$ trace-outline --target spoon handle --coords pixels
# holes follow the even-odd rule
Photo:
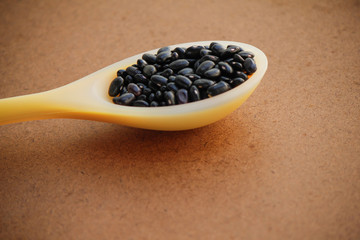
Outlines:
[[[25,121],[36,120],[44,119],[57,118],[61,117],[65,111],[62,107],[57,104],[56,105],[56,101],[52,101],[52,91],[44,92],[26,95],[1,99],[0,100],[0,125]]]

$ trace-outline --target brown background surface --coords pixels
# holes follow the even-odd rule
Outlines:
[[[360,239],[360,233],[360,35],[360,4],[358,0],[336,1],[286,0],[232,1],[105,1],[101,0],[85,1],[25,1],[1,0],[0,7],[0,98],[43,91],[64,85],[129,56],[148,50],[177,43],[204,40],[231,40],[249,43],[263,50],[268,56],[269,68],[261,84],[244,105],[223,120],[203,128],[180,132],[161,132],[135,129],[106,123],[64,119],[34,121],[0,126],[0,239]]]

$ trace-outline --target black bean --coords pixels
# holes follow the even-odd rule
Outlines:
[[[138,87],[142,90],[147,87],[146,84],[138,82],[138,83],[135,84],[139,86]]]
[[[166,85],[162,85],[160,88],[160,91],[163,92],[167,90],[167,86]]]
[[[157,70],[155,66],[153,65],[146,65],[143,69],[143,73],[146,77],[150,78],[151,76],[157,72]]]
[[[132,76],[131,75],[127,75],[125,78],[125,83],[126,85],[130,83],[134,82],[134,80]]]
[[[186,57],[189,58],[199,58],[200,56],[200,51],[205,48],[202,46],[194,46],[196,45],[192,46],[186,49],[185,54]]]
[[[143,69],[147,64],[147,62],[146,61],[142,59],[138,59],[137,62],[137,66],[141,69]]]
[[[221,59],[217,56],[213,55],[206,55],[204,56],[200,59],[200,61],[201,63],[207,60],[210,60],[214,62],[214,63],[218,63],[220,60]]]
[[[207,71],[215,66],[215,63],[213,61],[207,60],[203,62],[202,62],[196,70],[196,74],[201,75],[202,75]]]
[[[155,98],[155,93],[151,93],[148,97],[149,102],[152,102]]]
[[[155,92],[155,91],[159,90],[159,86],[151,81],[149,81],[148,86],[149,88]]]
[[[189,63],[189,67],[193,67],[196,61],[198,61],[198,59],[186,58],[186,59]]]
[[[199,89],[195,86],[194,85],[190,87],[189,92],[189,96],[190,100],[194,102],[195,101],[201,100],[200,99],[200,94]]]
[[[174,82],[176,77],[173,75],[172,75],[168,77],[168,82]]]
[[[185,51],[186,49],[181,47],[177,47],[172,51],[178,53],[179,57],[180,58],[184,58],[185,56]]]
[[[189,62],[185,59],[180,59],[176,60],[170,63],[169,66],[172,69],[176,71],[180,70],[187,67],[188,65],[189,67]]]
[[[151,82],[152,82],[158,85],[159,86],[168,84],[167,83],[168,79],[166,77],[159,75],[154,75],[150,78]]]
[[[151,101],[150,106],[151,107],[155,107],[159,106],[159,103],[155,101]]]
[[[253,53],[250,51],[242,51],[238,53],[243,59],[250,58],[254,58],[254,53]]]
[[[174,82],[171,82],[167,84],[167,89],[171,91],[176,92],[178,91],[178,88]]]
[[[204,77],[213,79],[219,77],[221,75],[221,71],[217,68],[213,68],[209,70],[207,70],[204,74],[203,73]]]
[[[253,58],[246,58],[244,64],[244,68],[247,74],[251,74],[255,72],[257,69],[256,63],[255,62]]]
[[[166,91],[164,94],[164,98],[166,102],[167,105],[174,105],[175,103],[175,96],[173,92],[171,91]]]
[[[203,88],[205,89],[215,84],[215,81],[214,81],[207,79],[197,79],[199,80],[195,80],[193,83],[193,85],[194,85],[200,89],[204,89]]]
[[[229,46],[228,44],[226,48],[239,48],[237,51],[237,52],[242,51],[244,50],[240,47],[236,45],[230,44]]]
[[[243,70],[243,66],[240,62],[232,61],[230,62],[228,62],[233,69],[233,70],[237,70],[241,71]]]
[[[146,53],[144,55],[143,53],[142,59],[144,60],[149,64],[155,64],[156,62],[156,56],[154,54]]]
[[[159,74],[164,77],[168,78],[170,76],[174,73],[172,69],[168,68],[165,68],[167,69],[163,69],[165,70],[159,73]]]
[[[207,89],[207,93],[209,97],[212,97],[218,95],[227,91],[232,88],[231,87],[227,82],[221,81],[211,86]]]
[[[192,81],[194,81],[201,78],[202,77],[196,74],[185,74],[187,75],[184,75]]]
[[[201,49],[200,52],[200,56],[202,57],[206,55],[210,55],[212,53],[211,50],[207,49],[203,48],[205,49]]]
[[[125,80],[121,77],[119,76],[117,77],[112,81],[108,90],[108,94],[112,97],[114,97],[118,95],[123,87],[124,81]]]
[[[147,101],[143,100],[137,100],[133,102],[133,106],[144,107],[149,107],[149,103]]]
[[[226,76],[230,76],[233,72],[233,68],[226,62],[225,62],[222,61],[218,63],[219,69],[221,70],[222,74],[224,74]]]
[[[211,51],[217,56],[220,57],[223,53],[224,51],[225,53],[225,49],[223,45],[216,43],[211,46],[210,47]]]
[[[152,91],[149,87],[145,87],[142,91],[144,95],[145,94],[147,96],[149,96],[152,92]]]
[[[230,46],[229,45],[221,55],[222,58],[224,59],[228,58],[233,57],[234,54],[240,52],[241,48],[239,46],[231,45]]]
[[[234,54],[233,58],[234,60],[235,61],[236,61],[242,64],[244,63],[244,58],[242,57],[238,54]]]
[[[245,80],[249,79],[248,78],[247,74],[243,73],[245,72],[239,71],[235,71],[233,74],[233,78],[238,78],[239,77],[244,79]]]
[[[121,69],[117,71],[117,76],[121,76],[121,77],[125,78],[127,74],[125,69]]]
[[[128,105],[135,99],[135,95],[132,93],[125,93],[118,97],[114,97],[113,99],[113,102],[116,104],[124,105]]]
[[[185,75],[194,73],[194,72],[193,68],[192,68],[186,67],[188,68],[184,68],[179,71],[178,70],[178,74]]]
[[[157,54],[156,59],[156,63],[161,64],[168,62],[170,59],[171,61],[171,52],[169,51],[165,51],[163,52],[159,52],[161,53]]]
[[[144,102],[147,98],[148,97],[144,94],[139,95],[136,99],[139,100],[144,100]]]
[[[161,100],[163,99],[163,93],[159,90],[155,92],[155,98],[160,101]]]
[[[134,77],[137,82],[143,83],[147,83],[148,81],[148,79],[142,74],[136,74]]]
[[[135,96],[139,96],[141,93],[142,92],[139,86],[134,83],[129,83],[127,87],[127,89],[129,93],[133,93]]]
[[[240,85],[244,82],[246,81],[244,79],[239,77],[240,78],[234,78],[231,84],[232,87],[235,87]]]
[[[196,69],[198,68],[200,64],[200,60],[198,60],[194,63],[193,68]]]
[[[126,72],[131,76],[133,77],[137,74],[141,73],[141,70],[133,66],[130,66],[126,68]]]
[[[164,47],[163,47],[159,49],[158,48],[157,54],[162,53],[160,52],[170,51],[171,50],[170,47],[166,46]]]
[[[179,54],[176,52],[171,52],[171,61],[174,61],[179,59]]]
[[[192,82],[190,79],[184,76],[180,75],[178,75],[177,77],[176,75],[175,82],[179,87],[185,88],[189,88],[191,86]]]
[[[175,97],[176,95],[176,102],[179,104],[183,104],[188,102],[188,91],[185,89],[180,89],[176,92]]]

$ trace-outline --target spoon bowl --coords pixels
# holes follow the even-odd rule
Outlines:
[[[259,84],[267,69],[267,59],[264,53],[256,47],[244,43],[229,41],[214,41],[226,46],[231,44],[236,45],[255,54],[254,58],[257,65],[257,71],[246,81],[242,84],[226,92],[213,97],[194,102],[179,105],[156,107],[137,107],[117,105],[112,102],[112,98],[108,94],[108,89],[112,80],[116,77],[117,70],[125,68],[135,63],[145,53],[141,53],[113,64],[74,82],[58,88],[44,92],[15,97],[0,99],[0,125],[18,122],[43,119],[62,118],[84,119],[114,123],[132,127],[156,130],[166,130],[170,131],[191,129],[201,127],[217,121],[223,118],[235,110],[247,99]],[[189,47],[193,45],[209,45],[212,41],[202,41],[200,42],[192,42],[168,46],[172,49],[176,47]],[[158,49],[154,49],[146,53],[156,53]]]

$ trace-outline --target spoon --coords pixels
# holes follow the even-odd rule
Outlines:
[[[108,94],[108,89],[112,80],[116,77],[117,70],[123,69],[135,63],[144,53],[133,56],[113,64],[76,81],[61,87],[48,91],[32,94],[2,99],[0,99],[0,125],[24,121],[59,118],[64,118],[83,119],[107,122],[133,127],[156,130],[183,130],[201,127],[212,123],[221,119],[239,107],[251,94],[259,84],[267,69],[267,59],[264,53],[256,47],[244,43],[228,41],[214,41],[226,46],[231,44],[240,46],[245,50],[253,52],[255,55],[254,59],[257,65],[257,71],[246,81],[242,84],[226,92],[213,97],[194,102],[179,105],[156,107],[135,107],[118,105],[113,103],[111,98]],[[191,42],[169,46],[172,50],[176,47],[189,47],[193,45],[209,45],[212,41],[202,41],[200,42]],[[147,53],[156,53],[158,49],[155,49]]]

